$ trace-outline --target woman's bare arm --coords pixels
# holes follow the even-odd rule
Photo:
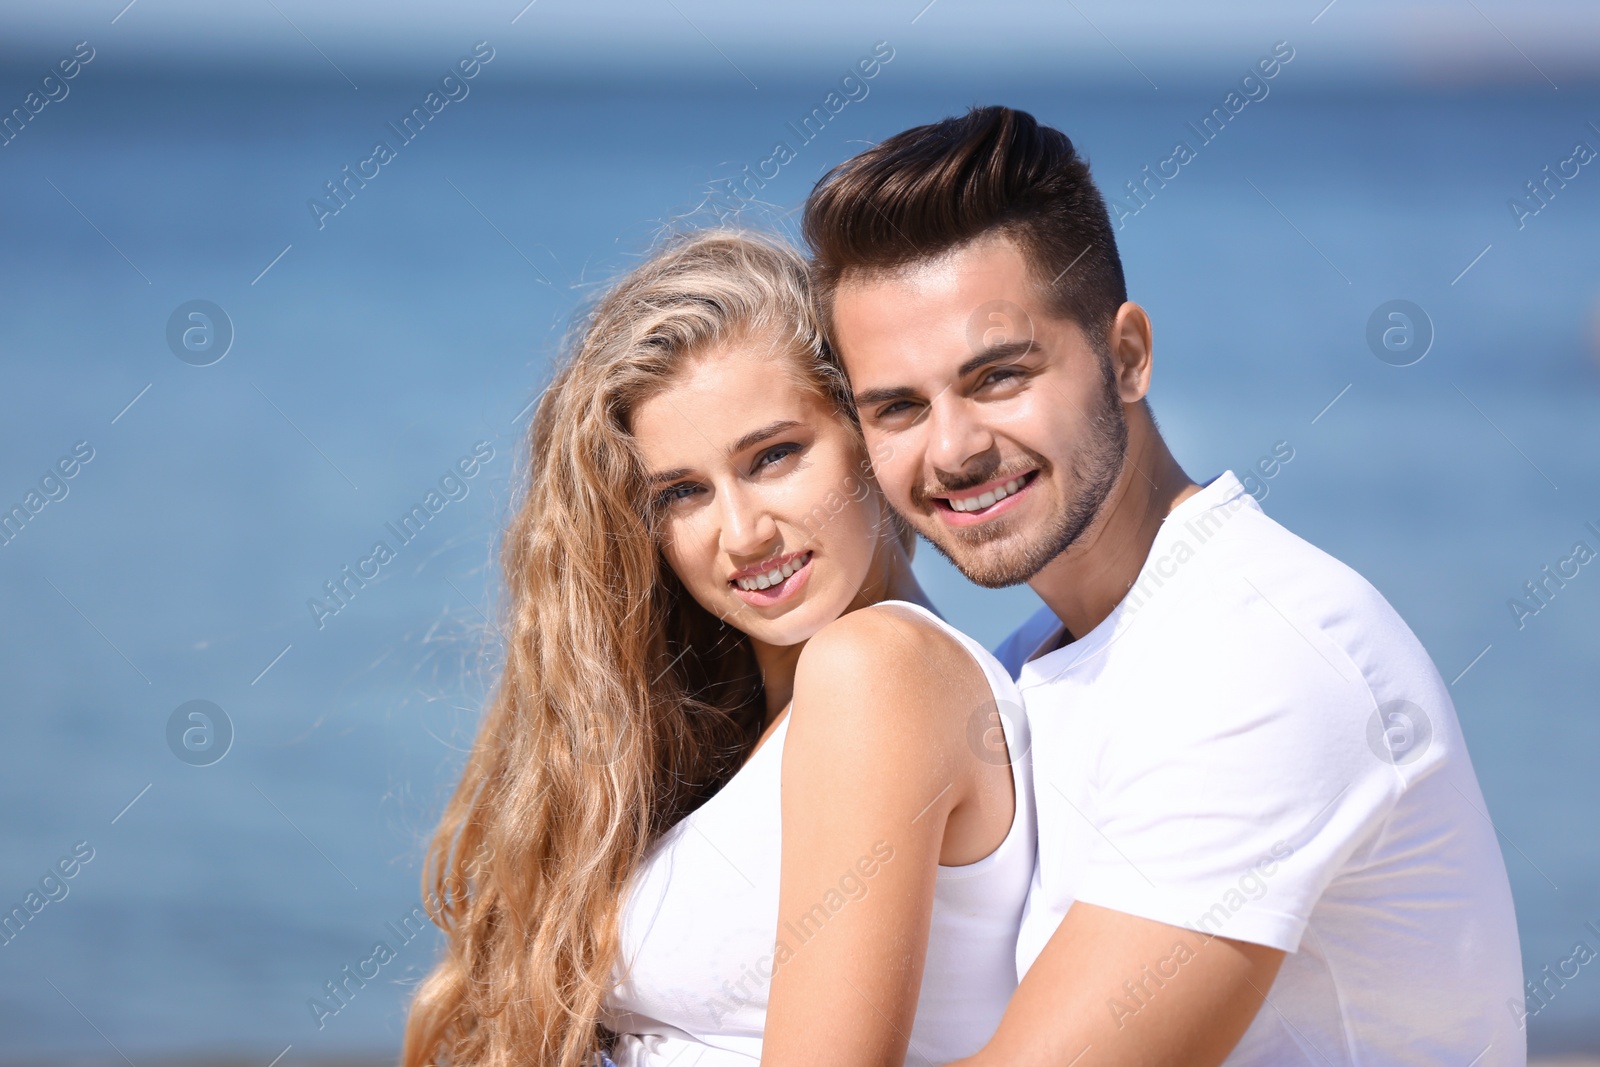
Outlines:
[[[975,792],[974,774],[983,765],[967,747],[965,722],[992,699],[981,669],[953,638],[900,609],[882,605],[848,614],[811,639],[800,660],[782,770],[782,873],[776,953],[763,1055],[766,1067],[899,1067],[904,1063],[922,977],[937,870],[950,818]]]

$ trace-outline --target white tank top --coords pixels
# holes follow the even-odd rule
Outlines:
[[[808,931],[778,929],[781,846],[780,779],[787,715],[750,759],[718,792],[659,839],[635,877],[622,905],[620,955],[601,1020],[622,1036],[610,1054],[618,1067],[749,1067],[759,1063],[777,936],[794,949]],[[1004,840],[991,854],[969,865],[938,866],[928,949],[907,1057],[942,1064],[976,1053],[991,1037],[1017,984],[1015,951],[1023,908],[1033,873],[1036,839],[1027,724],[1018,691],[1006,670],[982,646],[916,604],[889,602],[912,609],[961,642],[985,673],[995,700],[1013,775],[1016,814]],[[850,907],[850,897],[870,886],[870,878],[842,881],[841,892],[824,906]],[[980,747],[994,720],[975,721],[969,733],[975,750],[1006,760],[997,749]],[[857,869],[877,873],[872,857]]]

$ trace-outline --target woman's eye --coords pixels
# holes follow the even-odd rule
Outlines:
[[[767,449],[757,458],[754,469],[758,471],[764,467],[777,462],[799,451],[800,445],[792,443],[787,443]]]
[[[664,488],[658,495],[657,499],[659,504],[664,507],[670,507],[688,499],[698,492],[698,487],[688,483],[682,483]]]

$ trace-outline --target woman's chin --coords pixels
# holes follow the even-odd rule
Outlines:
[[[786,647],[802,644],[843,613],[845,603],[836,606],[820,604],[810,599],[803,599],[778,615],[767,618],[748,608],[729,616],[728,621],[757,642],[772,647]]]
[[[818,632],[824,624],[808,625],[800,620],[790,620],[784,619],[782,624],[771,624],[747,626],[738,626],[753,640],[768,647],[780,648],[803,644]]]

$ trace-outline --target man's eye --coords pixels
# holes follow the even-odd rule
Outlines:
[[[876,413],[876,417],[880,419],[891,418],[904,413],[910,409],[910,401],[894,401],[879,409]]]
[[[985,377],[982,384],[987,385],[1001,383],[1019,376],[1021,372],[1013,368],[997,368]]]

